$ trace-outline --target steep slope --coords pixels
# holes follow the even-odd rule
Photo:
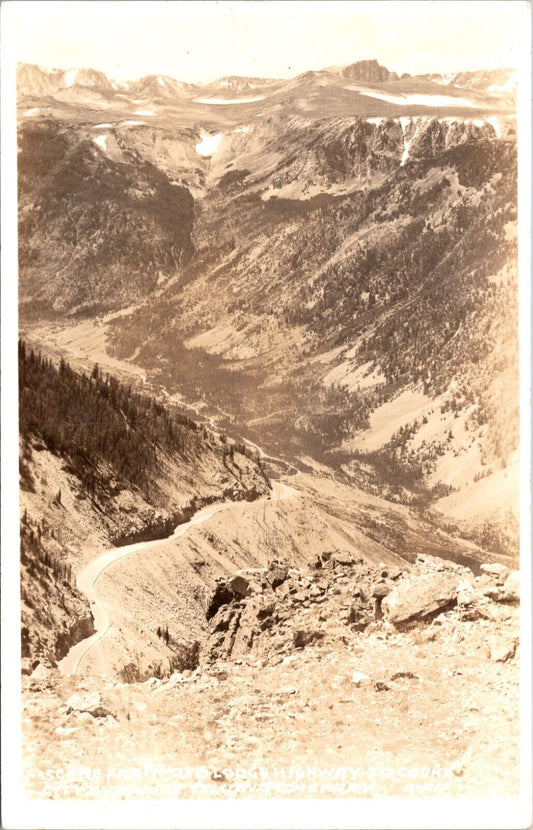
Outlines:
[[[269,492],[268,480],[253,458],[253,453],[211,434],[187,418],[171,413],[152,399],[138,395],[108,375],[105,379],[95,366],[91,378],[75,373],[63,360],[58,368],[19,344],[21,459],[21,511],[23,656],[45,655],[58,660],[73,642],[91,634],[91,616],[86,602],[75,588],[74,571],[100,547],[168,535],[177,523],[191,516],[199,504],[226,499],[254,499]]]
[[[21,301],[66,310],[115,306],[148,293],[156,286],[160,272],[174,271],[192,252],[193,201],[187,189],[171,184],[164,173],[148,162],[144,162],[105,134],[73,129],[70,125],[46,121],[24,125],[20,137],[19,170],[19,257]]]

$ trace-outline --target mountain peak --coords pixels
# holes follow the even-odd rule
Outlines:
[[[391,72],[385,67],[381,66],[375,58],[370,60],[362,60],[349,65],[345,67],[341,70],[341,75],[352,80],[376,83],[386,82],[397,78],[396,73]]]

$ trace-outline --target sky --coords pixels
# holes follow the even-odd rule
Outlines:
[[[89,67],[102,70],[115,81],[132,80],[147,74],[165,74],[183,81],[206,82],[227,74],[288,78],[305,71],[374,58],[391,70],[413,74],[514,66],[525,29],[529,30],[528,4],[522,0],[412,0],[367,1],[359,0],[262,0],[219,0],[180,0],[176,2],[100,1],[7,0],[2,6],[2,25],[11,24],[16,32],[16,60],[53,68]]]

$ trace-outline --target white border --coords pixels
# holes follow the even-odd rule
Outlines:
[[[17,367],[17,280],[16,163],[15,50],[14,1],[2,4],[1,48],[2,140],[1,169],[2,205],[2,325],[1,329],[2,371],[2,682],[3,827],[23,830],[37,828],[159,828],[271,828],[275,827],[350,828],[501,828],[525,828],[531,825],[531,602],[522,602],[521,659],[522,704],[521,739],[521,796],[517,799],[419,799],[311,800],[140,802],[35,802],[24,798],[21,780],[20,688],[18,512]],[[530,482],[531,374],[531,125],[530,4],[516,0],[524,7],[523,42],[517,45],[521,58],[519,91],[519,222],[521,414],[521,562],[524,596],[531,593],[531,492]]]

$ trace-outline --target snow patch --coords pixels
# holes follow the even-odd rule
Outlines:
[[[65,72],[65,85],[68,87],[72,87],[75,83],[78,75],[79,69],[72,69]]]
[[[226,105],[243,104],[255,102],[264,100],[266,96],[255,96],[255,97],[231,99],[215,98],[209,98],[195,99],[195,103],[205,104],[220,105]]]
[[[450,107],[459,107],[478,108],[482,106],[469,99],[449,96],[416,94],[394,95],[379,93],[375,91],[359,89],[359,92],[367,97],[371,97],[392,104],[402,106]]]
[[[98,124],[93,126],[93,129],[105,129],[110,128],[113,126],[109,123],[101,123],[103,124]]]
[[[146,123],[145,122],[134,120],[126,120],[122,122],[122,126],[134,126],[143,125]]]
[[[164,87],[165,87],[165,82],[161,76],[158,76],[157,79],[159,86]]]
[[[447,73],[449,74],[444,74],[437,77],[433,76],[431,79],[432,82],[441,85],[448,85],[452,81],[455,76],[455,73]]]
[[[378,127],[385,121],[385,118],[381,117],[374,117],[372,118],[368,118],[366,119],[366,123],[372,124]]]
[[[25,116],[34,116],[38,114],[40,110],[38,109],[40,108],[30,108],[32,109],[28,109],[25,113]]]
[[[250,126],[243,126],[241,127],[235,128],[233,131],[233,133],[247,133],[251,130]]]
[[[148,109],[144,110],[135,110],[134,115],[150,116],[150,117],[154,115],[153,111]]]
[[[195,145],[196,152],[200,155],[204,157],[212,156],[216,151],[222,138],[222,132],[214,135],[201,134],[201,141]]]
[[[409,150],[414,140],[418,134],[420,125],[419,123],[419,119],[415,118],[402,117],[399,119],[402,130],[404,141],[404,149],[402,155],[400,166],[404,166],[409,156]],[[409,125],[414,125],[415,129],[410,138],[406,138],[406,130]]]
[[[93,139],[93,142],[97,145],[105,152],[107,151],[107,147],[106,143],[107,141],[108,135],[106,134]]]
[[[487,90],[489,93],[496,92],[498,93],[503,92],[510,92],[514,90],[517,86],[518,81],[517,74],[513,73],[505,83],[501,84],[493,84],[488,87]]]
[[[502,125],[500,120],[496,116],[492,116],[487,118],[487,122],[492,126],[495,132],[497,138],[501,138],[502,129]]]

